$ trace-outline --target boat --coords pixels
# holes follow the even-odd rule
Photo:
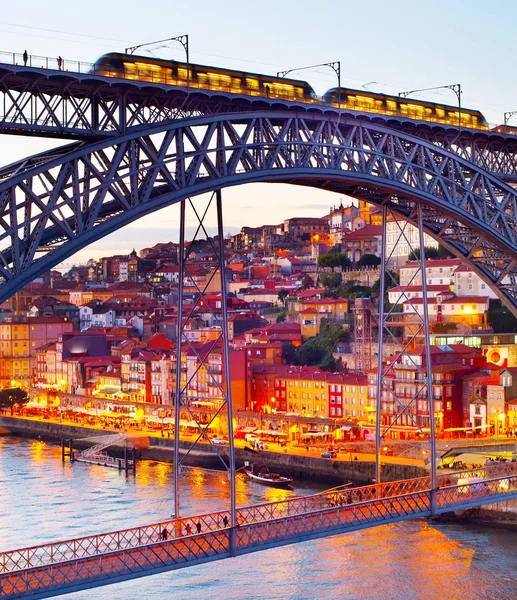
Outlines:
[[[246,463],[243,469],[247,476],[252,480],[262,484],[274,487],[285,488],[291,486],[293,482],[293,478],[281,475],[277,473],[271,472],[269,468],[264,464],[252,464]]]

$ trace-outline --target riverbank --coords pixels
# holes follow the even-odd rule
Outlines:
[[[323,459],[312,454],[293,453],[279,447],[279,451],[269,450],[263,453],[264,461],[274,470],[289,472],[295,478],[309,479],[310,478],[335,484],[351,481],[357,485],[368,485],[375,477],[375,462],[358,459],[336,460]],[[119,433],[116,429],[100,429],[50,421],[5,416],[0,416],[0,426],[19,436],[58,442],[62,439],[74,439],[74,448],[83,449],[92,445],[92,441],[85,441],[84,438]],[[216,453],[203,449],[204,444],[199,444],[196,449],[189,452],[183,462],[187,466],[194,466],[212,469],[222,469],[222,463],[217,453],[228,453],[228,447],[219,446]],[[173,463],[173,439],[149,434],[150,447],[142,451],[141,458]],[[418,466],[391,463],[387,463],[382,466],[384,482],[420,477],[428,474],[427,470]],[[257,455],[251,453],[244,448],[236,447],[236,467],[241,468],[246,461],[252,462],[257,460]],[[183,439],[180,443],[180,452],[186,453],[192,443]]]

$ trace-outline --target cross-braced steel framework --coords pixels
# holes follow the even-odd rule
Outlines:
[[[75,61],[66,61],[66,71],[60,71],[55,58],[29,56],[28,66],[22,66],[24,56],[10,53],[0,53],[0,133],[89,140],[122,135],[136,126],[145,128],[188,116],[257,111],[267,108],[270,119],[277,113],[288,109],[307,117],[317,112],[332,121],[339,117],[339,109],[316,102],[304,104],[281,98],[272,99],[232,94],[219,84],[205,89],[178,87],[151,80],[147,76],[145,81],[100,76],[94,73],[94,65]],[[343,116],[386,126],[423,139],[507,180],[517,181],[517,136],[494,131],[460,129],[436,123],[417,121],[389,114],[369,113],[340,109]]]
[[[436,447],[434,425],[434,403],[432,391],[432,372],[430,344],[426,270],[423,223],[423,206],[419,203],[410,219],[417,222],[419,236],[417,245],[413,243],[408,221],[386,206],[382,210],[382,238],[379,313],[379,338],[376,380],[376,480],[381,481],[380,453],[383,442],[399,426],[415,430],[422,434],[429,442],[431,477],[431,490],[436,488]],[[417,255],[415,268],[410,278],[403,285],[398,281],[390,266],[400,246],[406,246]],[[418,284],[422,286],[421,304],[408,293],[408,288]],[[417,357],[414,353],[418,338],[424,340],[424,353]],[[395,290],[394,302],[386,303],[387,286]],[[391,242],[388,246],[387,226],[388,220],[394,224]],[[390,342],[391,354],[386,356],[384,350],[385,339]]]
[[[204,204],[199,201],[195,204],[190,198],[180,203],[179,280],[176,347],[175,427],[174,444],[174,489],[176,518],[180,516],[180,502],[179,483],[182,464],[201,439],[208,444],[218,455],[228,475],[230,498],[230,523],[233,528],[236,522],[235,475],[235,459],[233,431],[230,361],[226,285],[226,271],[221,191],[217,190]],[[187,334],[200,306],[211,314],[214,326],[219,329],[219,335],[205,344],[193,343]],[[194,265],[192,257],[198,243],[202,240],[209,245],[214,260],[211,264],[211,276],[200,284],[193,273]],[[189,444],[184,454],[180,456],[180,425],[183,412],[197,425],[199,432],[195,440]],[[223,418],[229,435],[229,457],[218,446],[214,446],[208,431]],[[218,278],[222,310],[218,311],[205,301],[206,292],[213,289]],[[218,405],[208,421],[202,422],[198,417],[200,408],[193,408],[214,400],[216,396]],[[188,212],[194,220],[195,233],[189,242],[185,244],[185,233],[189,217]],[[207,232],[207,222],[217,221],[217,236],[213,239]],[[190,371],[183,367],[189,354],[194,357],[194,366]],[[189,289],[190,302],[185,306],[184,301],[187,289]],[[198,379],[204,380],[200,385]]]
[[[432,144],[383,126],[342,118],[339,124],[322,115],[295,115],[291,112],[276,112],[274,119],[267,113],[220,115],[181,120],[75,148],[61,155],[53,153],[16,164],[0,172],[0,300],[4,300],[39,275],[89,244],[126,224],[167,205],[219,188],[251,182],[282,182],[313,186],[350,195],[380,205],[386,205],[408,220],[414,219],[416,206],[421,203],[423,228],[466,263],[499,294],[506,305],[517,314],[517,192],[499,179],[476,166]]]

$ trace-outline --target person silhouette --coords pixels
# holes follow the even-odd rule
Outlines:
[[[59,71],[60,70],[62,70],[63,60],[61,56],[58,56],[57,61]]]
[[[24,67],[25,66],[27,66],[28,58],[28,54],[26,49],[23,54]]]

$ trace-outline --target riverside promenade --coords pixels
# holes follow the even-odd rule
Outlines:
[[[370,452],[352,452],[340,453],[332,460],[320,458],[321,449],[307,451],[306,447],[287,446],[271,443],[263,454],[264,459],[271,468],[288,470],[295,478],[315,477],[324,481],[335,483],[353,482],[359,485],[369,485],[375,476],[375,455]],[[31,417],[12,417],[4,415],[0,417],[0,426],[15,435],[58,442],[62,439],[72,439],[76,448],[86,448],[94,443],[79,441],[111,433],[120,433],[119,429],[109,429],[102,427],[88,426]],[[429,474],[422,460],[389,456],[383,458],[383,481],[392,481],[425,476]],[[142,458],[173,462],[173,439],[161,436],[161,432],[151,431],[143,431],[138,434],[149,438],[149,448],[142,451]],[[213,448],[200,441],[183,464],[207,468],[220,468],[221,464]],[[237,467],[243,466],[245,460],[250,460],[250,453],[245,449],[246,443],[242,440],[236,440],[236,455]],[[180,444],[180,449],[185,451],[191,444],[194,438],[189,438]],[[216,452],[226,452],[226,446],[219,446]]]

